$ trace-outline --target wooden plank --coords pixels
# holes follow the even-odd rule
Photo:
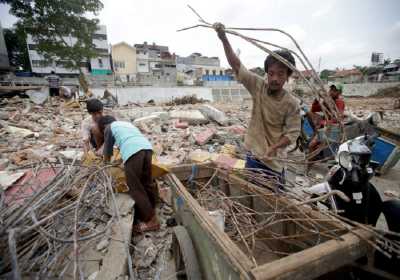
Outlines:
[[[306,279],[313,279],[343,266],[349,264],[367,254],[367,246],[355,234],[349,233],[342,236],[343,241],[335,240],[331,240],[321,244],[286,257],[258,267],[252,270],[252,274],[253,278],[258,280],[277,279],[299,280]],[[361,230],[357,230],[357,234],[367,239],[372,237],[369,233]]]
[[[171,173],[174,173],[179,180],[184,181],[188,180],[194,170],[195,179],[198,179],[207,178],[211,177],[215,170],[210,163],[205,163],[207,164],[188,164],[180,165],[169,168]]]
[[[217,250],[231,265],[234,270],[236,270],[241,279],[249,279],[249,272],[254,266],[252,262],[248,258],[228,236],[217,228],[210,218],[206,210],[202,208],[186,189],[174,174],[168,174],[167,178],[174,187],[177,193],[177,197],[174,198],[174,208],[178,208],[176,211],[179,212],[179,206],[177,201],[183,199],[188,206],[190,211],[195,219],[199,221],[201,227],[199,231],[197,228],[197,234],[202,235],[206,234],[218,247],[217,248],[213,247],[213,250]],[[203,267],[202,269],[213,269],[211,268]]]

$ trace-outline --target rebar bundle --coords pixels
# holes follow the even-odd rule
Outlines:
[[[25,277],[32,279],[62,278],[66,276],[76,279],[83,279],[79,256],[92,241],[105,235],[108,229],[115,223],[119,221],[119,216],[112,187],[112,180],[105,167],[84,167],[73,164],[54,166],[55,176],[45,186],[35,187],[35,177],[29,182],[19,187],[18,191],[5,203],[5,192],[2,193],[2,202],[0,210],[0,278],[6,278],[21,279]],[[36,172],[51,167],[42,165],[35,168]],[[133,272],[129,254],[127,254],[130,272]],[[27,191],[30,187],[31,193]]]
[[[400,242],[387,237],[388,235],[399,236],[396,232],[384,231],[368,225],[357,223],[327,209],[323,211],[317,207],[316,201],[327,198],[323,197],[308,200],[291,191],[291,183],[282,184],[266,175],[258,170],[234,170],[233,173],[251,184],[242,186],[235,181],[231,181],[229,177],[232,172],[216,169],[213,176],[205,183],[201,181],[192,181],[196,186],[193,195],[202,206],[209,211],[223,210],[225,219],[225,231],[232,240],[244,246],[244,250],[256,266],[257,262],[254,253],[261,241],[272,244],[278,242],[285,245],[286,250],[264,246],[261,250],[270,252],[278,256],[284,256],[292,254],[295,250],[300,250],[317,245],[327,240],[335,239],[339,241],[344,233],[353,233],[373,249],[379,251],[389,258],[394,254],[400,254]],[[280,228],[286,224],[291,224],[298,228],[295,232],[287,233]],[[226,190],[227,183],[241,189],[239,193],[233,194]],[[257,205],[264,205],[269,211],[262,211],[256,208],[248,201],[257,201]],[[365,238],[358,233],[360,229],[370,234],[373,238]],[[317,216],[310,214],[313,210],[322,214]],[[332,193],[331,195],[338,195],[338,193]]]

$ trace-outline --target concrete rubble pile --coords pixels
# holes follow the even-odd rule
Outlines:
[[[60,185],[64,186],[74,178],[81,178],[88,169],[79,167],[82,154],[82,144],[80,138],[80,130],[82,119],[89,116],[84,110],[85,104],[68,103],[54,97],[51,105],[47,102],[40,105],[36,104],[29,98],[15,97],[1,99],[0,120],[0,173],[1,193],[6,198],[2,206],[2,222],[7,221],[15,227],[34,227],[31,231],[25,231],[21,242],[19,232],[15,233],[16,262],[11,258],[1,272],[8,276],[16,270],[14,264],[18,264],[21,273],[25,273],[28,269],[30,255],[20,251],[23,246],[27,246],[24,240],[32,238],[32,234],[42,229],[32,221],[31,212],[23,212],[21,218],[14,220],[12,202],[18,194],[43,202],[41,198],[50,196],[54,180],[63,175]],[[124,107],[114,108],[112,112],[119,120],[132,121],[151,141],[159,162],[169,166],[185,163],[215,161],[229,162],[231,168],[241,166],[231,161],[242,146],[248,115],[248,107],[222,111],[212,106],[199,103],[192,105],[166,106]],[[161,274],[166,266],[172,237],[166,221],[172,216],[172,209],[164,202],[157,209],[162,227],[160,231],[141,236],[136,236],[131,242],[136,249],[131,251],[134,261],[134,270],[137,277],[150,279]],[[40,275],[43,279],[57,275],[71,276],[75,260],[71,252],[74,234],[74,207],[70,203],[70,207],[64,216],[68,225],[60,225],[58,216],[48,220],[50,224],[43,223],[44,228],[51,231],[54,236],[47,236],[46,231],[36,238],[37,243],[29,244],[31,252],[35,252],[37,244],[42,244],[48,238],[57,238],[61,242],[55,247],[39,252],[54,255],[55,260],[62,256],[70,256],[69,262],[46,263],[44,259],[37,259],[37,267],[45,267],[45,271],[33,270],[32,275]],[[104,230],[111,222],[103,224],[108,219],[115,219],[110,202],[103,202],[95,204],[111,206],[100,209],[93,207],[91,218],[83,223],[95,231],[82,229],[82,235],[101,232],[100,237],[82,247],[82,255],[88,250],[90,256],[98,256],[104,266],[77,261],[86,278],[100,279],[108,274],[103,271],[107,264],[107,255],[115,253],[115,247],[122,246],[120,242],[114,246],[111,235],[115,234],[116,228],[112,226]],[[66,199],[72,204],[76,202],[84,186],[83,181],[76,181],[59,194],[56,200],[48,200],[53,206],[46,211],[45,204],[39,204],[36,220],[41,221],[53,212],[59,211]],[[8,236],[9,232],[2,226],[2,252],[9,252]],[[111,197],[91,187],[87,194],[104,200]],[[167,202],[169,193],[161,179],[159,183],[160,194]],[[24,208],[28,209],[34,205],[30,199],[20,200]],[[95,176],[95,185],[106,183]],[[227,159],[219,158],[219,154],[225,154]],[[132,217],[132,204],[130,210],[127,217]],[[37,182],[34,188],[27,182]],[[124,278],[128,275],[126,270],[120,277]],[[111,113],[111,109],[106,109],[105,114]],[[68,241],[66,246],[61,240]],[[32,191],[25,192],[26,188]]]
[[[18,97],[14,97],[8,100],[4,99],[0,101],[3,103],[0,110],[0,151],[3,159],[8,161],[10,168],[24,166],[37,161],[44,160],[54,162],[61,156],[60,152],[71,151],[65,155],[70,157],[75,155],[72,151],[78,152],[78,148],[80,148],[79,133],[78,132],[82,118],[81,112],[77,110],[73,111],[63,107],[59,104],[55,103],[53,107],[37,105],[30,103],[28,99]]]
[[[201,162],[211,161],[221,153],[225,154],[229,150],[231,155],[236,154],[239,158],[244,156],[243,146],[243,142],[249,115],[249,107],[244,106],[237,110],[224,108],[225,112],[207,104],[198,104],[194,105],[185,105],[170,107],[165,106],[136,108],[129,110],[122,109],[118,111],[121,118],[132,121],[151,141],[160,163],[170,166],[184,163]],[[196,157],[198,151],[201,151],[208,156],[202,158]]]
[[[55,184],[52,180],[58,176],[64,176],[63,186],[69,185],[64,193],[60,194],[54,206],[48,209],[42,204],[37,204],[40,211],[35,212],[39,221],[58,209],[56,205],[63,205],[62,200],[68,196],[70,203],[76,203],[82,188],[82,183],[68,184],[75,177],[84,176],[85,168],[81,170],[76,169],[82,156],[82,142],[80,138],[80,130],[82,119],[88,117],[84,103],[68,103],[54,97],[51,107],[48,101],[40,105],[27,98],[14,97],[0,99],[0,183],[2,198],[0,207],[1,251],[8,251],[12,246],[8,242],[10,232],[5,230],[6,221],[16,227],[28,228],[34,225],[30,211],[21,213],[21,218],[17,219],[9,210],[5,211],[5,207],[11,207],[8,199],[19,193],[23,186],[35,175],[39,176],[38,170],[45,170],[41,176],[46,180],[40,183],[41,188],[30,192],[23,192],[23,196],[34,197],[40,190]],[[158,105],[151,103],[143,105],[138,104],[106,109],[105,114],[111,113],[120,120],[129,121],[136,125],[150,140],[159,163],[171,167],[179,164],[212,162],[219,166],[230,169],[244,168],[245,151],[243,145],[245,132],[250,118],[251,104],[210,104],[194,102],[191,98],[185,105],[170,104]],[[159,231],[131,238],[132,204],[125,206],[121,220],[127,230],[123,231],[130,242],[134,273],[138,279],[154,279],[162,274],[167,262],[171,240],[171,230],[167,225],[172,213],[168,187],[163,180],[158,179],[159,191],[163,201],[157,209],[162,227]],[[112,207],[89,211],[95,218],[85,220],[85,225],[104,232],[90,246],[90,256],[99,257],[103,265],[80,263],[87,279],[101,279],[107,275],[107,265],[123,269],[127,265],[126,261],[118,265],[113,262],[115,252],[124,252],[124,243],[113,241],[111,235],[117,233]],[[9,260],[5,270],[0,273],[12,273],[14,264],[21,264],[21,272],[30,269],[27,265],[30,256],[25,254],[34,252],[38,246],[47,243],[49,237],[39,231],[37,243],[29,243],[31,251],[20,253],[19,234],[16,230],[14,238],[18,261]],[[47,265],[48,270],[40,272],[45,276],[53,276],[61,271],[69,275],[74,263],[66,267]],[[108,201],[98,205],[110,205],[110,194],[96,192],[95,188],[89,188],[85,196],[91,194],[99,200]],[[69,229],[62,235],[56,236],[62,239],[71,239],[75,231],[71,227],[74,223],[73,214],[69,219]],[[60,234],[59,224],[53,222],[57,216],[48,220],[54,223],[41,225],[56,234]],[[40,251],[40,253],[59,253],[68,247],[61,241],[54,250]],[[398,127],[398,112],[385,111],[384,115],[385,119],[395,118]],[[33,233],[38,234],[38,226],[22,236],[28,240]],[[96,174],[93,185],[106,184]],[[114,220],[114,225],[109,229],[104,230],[109,220]],[[33,205],[29,199],[22,204],[27,209]],[[117,279],[125,279],[129,273],[125,271]],[[89,234],[94,232],[82,228],[80,233]],[[128,197],[124,203],[133,201]],[[124,239],[121,232],[118,240]],[[72,214],[73,206],[68,213]],[[70,260],[74,261],[73,255]]]

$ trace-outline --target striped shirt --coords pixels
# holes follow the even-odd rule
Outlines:
[[[60,78],[56,75],[50,75],[46,77],[46,78],[49,83],[49,88],[59,88],[60,86]]]

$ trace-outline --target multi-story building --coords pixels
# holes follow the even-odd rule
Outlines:
[[[99,28],[94,35],[93,43],[98,54],[98,56],[87,61],[81,61],[81,70],[85,73],[90,73],[93,75],[104,75],[112,73],[111,68],[108,47],[106,27],[100,24]],[[37,48],[37,44],[32,36],[28,33],[27,39],[27,43],[32,72],[38,75],[46,75],[53,71],[54,71],[58,74],[67,75],[75,75],[80,74],[78,70],[65,67],[66,61],[56,59],[51,61],[46,60],[44,56],[38,53]],[[72,47],[76,41],[75,37],[69,36],[63,39]]]
[[[121,80],[123,82],[129,82],[136,81],[137,67],[137,59],[136,48],[124,42],[112,45],[111,52],[114,73],[117,79]]]
[[[232,75],[225,73],[225,69],[220,66],[220,61],[218,57],[210,57],[204,56],[199,53],[194,53],[187,57],[183,57],[177,56],[176,61],[177,68],[178,74],[178,81],[187,84],[194,84],[203,81],[229,81],[233,79]]]
[[[137,70],[137,80],[139,83],[155,85],[153,84],[176,84],[176,69],[175,54],[171,54],[167,46],[156,45],[155,43],[151,44],[147,44],[147,41],[142,44],[135,44],[136,51],[137,57],[136,56]]]
[[[0,71],[5,71],[10,69],[10,68],[7,49],[4,38],[3,31],[3,30],[0,22]]]
[[[93,37],[93,44],[95,45],[95,49],[98,54],[98,57],[90,59],[90,71],[92,75],[107,75],[112,73],[110,60],[109,47],[106,26],[104,25],[99,25],[99,29],[96,32]]]

